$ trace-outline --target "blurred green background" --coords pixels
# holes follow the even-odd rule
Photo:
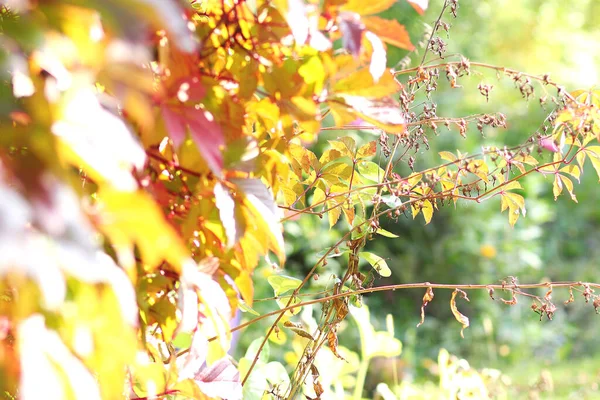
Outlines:
[[[528,213],[512,229],[496,198],[480,205],[460,203],[455,207],[445,206],[426,227],[421,216],[416,219],[400,217],[398,221],[382,220],[382,227],[400,236],[395,239],[380,237],[368,243],[366,249],[386,258],[393,273],[390,278],[376,280],[375,285],[429,281],[441,283],[497,283],[511,274],[523,283],[570,280],[600,281],[597,262],[600,251],[600,188],[596,174],[589,164],[575,190],[579,205],[564,195],[554,202],[551,179],[536,175],[523,180]],[[569,296],[568,290],[554,290],[553,297],[558,309],[552,321],[542,320],[530,308],[531,303],[522,298],[512,308],[497,300],[510,295],[497,292],[495,302],[484,292],[469,292],[471,303],[460,302],[460,310],[472,320],[463,340],[460,336],[460,326],[453,318],[449,307],[450,291],[436,291],[434,301],[428,306],[425,323],[417,329],[422,290],[406,290],[368,295],[365,301],[371,309],[372,322],[377,329],[385,329],[386,313],[394,314],[396,335],[403,343],[403,353],[396,362],[401,378],[415,382],[435,380],[430,365],[442,347],[476,367],[500,369],[509,379],[509,398],[599,398],[600,358],[596,353],[600,340],[597,335],[600,319],[577,292],[574,304],[562,305]],[[541,75],[547,72],[570,91],[598,84],[600,73],[600,0],[563,0],[461,0],[457,20],[445,15],[443,21],[451,24],[449,38],[442,32],[441,36],[448,44],[448,54],[462,53],[469,59]],[[536,131],[549,111],[541,108],[537,100],[525,101],[510,79],[497,79],[495,72],[480,70],[461,80],[462,89],[451,89],[442,74],[438,91],[433,96],[439,116],[457,117],[484,112],[502,112],[508,117],[508,129],[486,129],[483,139],[473,125],[465,140],[454,130],[440,129],[440,136],[429,136],[430,150],[421,149],[415,157],[417,170],[440,164],[438,152],[444,150],[477,153],[482,145],[520,144]],[[308,215],[285,225],[289,259],[283,273],[302,278],[317,259],[316,255],[335,242],[348,229],[342,222],[330,231],[326,221]],[[423,39],[427,24],[433,25],[441,9],[441,2],[432,2],[424,16],[419,16],[407,2],[399,2],[381,16],[397,19],[407,27],[415,44]],[[368,391],[384,377],[389,364],[373,362],[366,382]],[[330,276],[342,270],[335,258],[320,272],[321,278],[312,289],[332,283]],[[256,274],[257,298],[273,296],[264,278],[271,266]],[[256,324],[241,339],[241,350],[268,327]],[[340,335],[341,344],[356,349],[356,334],[350,328]],[[391,67],[408,54],[405,50],[388,48],[388,63]],[[319,155],[329,139],[335,138],[341,132],[327,132],[312,149]],[[495,85],[488,103],[476,88],[481,82]],[[367,131],[352,134],[363,143],[377,138]],[[263,312],[277,308],[272,302],[259,302],[254,309]],[[423,55],[421,49],[411,56],[411,66],[417,65]],[[537,95],[543,95],[542,86],[535,84]],[[271,353],[285,350],[272,347]]]

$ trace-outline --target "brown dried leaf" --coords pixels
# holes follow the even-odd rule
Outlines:
[[[432,301],[434,297],[434,293],[432,288],[428,287],[425,294],[424,294],[422,303],[421,312],[421,320],[417,325],[417,327],[420,327],[424,322],[425,315],[424,312],[426,306]]]
[[[551,295],[553,290],[551,285],[548,291],[545,295],[544,298],[546,301],[550,301],[552,297]]]
[[[574,302],[573,287],[569,287],[569,299],[563,303],[566,305],[570,303]]]
[[[335,298],[333,301],[334,307],[336,311],[336,318],[337,322],[341,321],[347,316],[348,312],[348,306],[346,302],[343,298]]]
[[[346,361],[346,359],[339,354],[338,351],[338,339],[336,331],[336,329],[334,326],[329,332],[327,336],[329,346],[333,354],[338,358],[344,361]]]
[[[600,312],[599,313],[600,304],[600,296],[594,296],[593,305],[595,309],[595,311],[598,315]]]
[[[513,290],[511,300],[500,299],[503,300],[501,301],[508,305],[516,305],[517,303],[517,298],[515,293]]]
[[[588,303],[591,297],[594,292],[593,289],[590,288],[589,284],[584,284],[584,290],[582,294],[584,296],[586,303]]]
[[[459,295],[467,301],[471,301],[468,298],[467,294],[463,291],[459,289],[455,289],[452,295],[450,303],[451,310],[455,318],[462,326],[461,333],[461,337],[464,338],[464,330],[470,325],[468,317],[459,312],[456,303],[456,298],[457,294],[461,294]]]
[[[301,324],[294,323],[290,321],[286,321],[285,323],[284,321],[284,326],[300,336],[314,341],[314,338],[309,332],[305,330]]]
[[[317,368],[313,363],[310,367],[313,380],[313,388],[317,397],[317,399],[320,399],[322,394],[324,393],[324,390],[321,384],[318,380],[319,376],[320,376],[319,372]]]

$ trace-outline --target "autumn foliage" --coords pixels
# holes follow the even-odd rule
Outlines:
[[[433,92],[440,75],[453,86],[473,68],[496,68],[462,59],[437,64],[425,63],[406,69],[388,68],[386,46],[415,51],[405,27],[379,15],[396,1],[330,0],[318,3],[300,0],[248,1],[93,1],[10,1],[1,8],[0,167],[0,338],[0,389],[24,399],[242,398],[242,386],[259,357],[236,364],[228,355],[232,331],[231,321],[237,309],[252,310],[254,296],[252,274],[262,257],[285,269],[284,221],[301,215],[327,218],[330,227],[342,223],[347,234],[322,257],[303,281],[284,278],[270,280],[282,309],[269,332],[285,328],[307,340],[313,349],[294,372],[289,389],[277,395],[292,397],[311,374],[313,394],[320,398],[319,372],[310,359],[325,342],[338,358],[336,327],[349,313],[348,297],[366,291],[373,274],[358,265],[364,259],[380,277],[391,273],[385,260],[363,248],[374,235],[395,236],[379,226],[379,217],[422,216],[427,224],[443,204],[497,198],[511,225],[527,213],[519,179],[533,172],[552,176],[555,197],[567,193],[575,201],[574,184],[588,159],[600,174],[598,92],[568,92],[546,77],[534,77],[498,68],[528,98],[534,95],[534,83],[548,89],[556,107],[538,133],[518,148],[484,147],[480,155],[441,152],[441,165],[418,171],[408,150],[426,146],[442,126],[459,135],[488,126],[501,128],[507,122],[502,114],[443,119],[432,108],[415,114],[415,95]],[[315,271],[330,257],[346,256],[348,266],[333,289],[315,333],[291,319],[299,292]],[[362,140],[342,135],[318,155],[308,148],[322,130],[373,130],[377,136]],[[469,319],[458,311],[454,297],[469,299],[461,289],[452,294],[452,312],[466,329]],[[444,52],[433,38],[422,51]],[[446,1],[443,9],[456,15],[457,1]],[[400,175],[399,162],[409,165],[413,173]],[[428,2],[409,1],[420,14]],[[483,85],[479,90],[487,97],[491,88]]]

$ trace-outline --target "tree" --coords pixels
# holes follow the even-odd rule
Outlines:
[[[268,390],[266,378],[257,389],[248,380],[256,367],[270,371],[271,396],[292,398],[301,391],[308,375],[311,394],[319,399],[324,390],[315,358],[325,343],[339,359],[337,328],[350,312],[372,336],[398,347],[392,336],[368,329],[368,311],[359,311],[362,293],[405,288],[425,288],[422,316],[436,289],[453,288],[451,310],[465,329],[470,320],[458,310],[456,297],[468,300],[466,289],[510,290],[513,305],[528,286],[510,280],[500,285],[449,285],[425,283],[372,287],[373,274],[390,275],[386,260],[363,248],[375,235],[394,236],[380,227],[379,219],[408,213],[429,223],[440,206],[497,199],[512,226],[527,211],[519,180],[534,172],[554,176],[554,197],[567,193],[576,201],[573,184],[588,158],[600,176],[599,91],[568,91],[550,79],[460,58],[444,58],[446,46],[438,33],[449,28],[442,17],[457,16],[458,1],[447,0],[425,43],[422,58],[416,67],[387,67],[386,46],[415,50],[405,28],[396,21],[379,17],[395,1],[328,0],[319,5],[300,1],[195,1],[118,1],[10,2],[3,6],[0,63],[5,66],[0,107],[0,212],[2,303],[1,381],[6,392],[25,398],[242,398]],[[540,105],[554,104],[544,124],[527,142],[515,147],[484,147],[481,154],[439,153],[443,164],[418,171],[410,151],[428,147],[442,125],[464,136],[470,129],[499,128],[507,124],[503,114],[483,114],[466,117],[439,117],[431,98],[443,73],[453,89],[474,69],[491,69],[513,82],[526,100],[538,95]],[[281,223],[302,215],[311,218],[327,217],[330,226],[343,225],[346,233],[324,253],[302,280],[279,275],[268,278],[281,309],[253,320],[277,316],[268,332],[236,366],[227,354],[233,329],[231,318],[238,307],[253,312],[253,272],[262,256],[284,266],[285,246]],[[284,328],[307,340],[291,379],[279,363],[268,363],[264,352],[268,338]],[[302,301],[301,291],[330,257],[346,257],[344,270],[331,291],[313,300]],[[344,136],[332,141],[319,156],[307,148],[320,131],[374,130],[380,137],[371,141]],[[579,290],[598,307],[593,284],[565,282],[551,285],[546,297],[535,297],[535,311],[551,319],[555,309],[550,296],[553,286]],[[292,319],[304,305],[322,303],[323,312],[311,330]],[[382,350],[366,346],[362,357],[367,361]],[[482,81],[478,89],[487,100],[493,86]],[[408,1],[421,14],[428,2]],[[421,95],[427,96],[421,113],[414,112]],[[362,259],[373,267],[373,272],[360,267]],[[403,175],[402,164],[413,170]]]

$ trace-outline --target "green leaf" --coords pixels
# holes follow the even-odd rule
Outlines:
[[[276,302],[281,309],[287,307],[289,302],[289,306],[292,306],[300,303],[302,301],[297,297],[293,297],[290,303],[290,297],[292,296],[284,296],[282,297],[277,299]],[[296,315],[301,311],[302,307],[296,307],[298,308],[291,309],[287,311],[285,315],[290,316]]]
[[[363,237],[367,234],[368,230],[368,226],[369,225],[365,224],[365,220],[363,216],[359,214],[355,216],[354,221],[351,237],[354,240]]]
[[[383,258],[369,252],[360,252],[358,256],[364,259],[383,277],[387,277],[391,276],[391,271],[386,262]]]
[[[389,238],[398,238],[399,236],[382,228],[378,228],[376,231],[376,233]]]
[[[381,168],[375,163],[371,161],[363,161],[365,160],[357,162],[357,169],[360,175],[365,178],[371,181],[376,182],[380,182],[383,177],[385,173],[383,169]]]
[[[303,282],[296,278],[291,277],[284,275],[272,275],[267,278],[268,283],[270,284],[274,291],[275,296],[278,296],[291,290],[295,290]]]
[[[243,300],[240,300],[238,303],[238,309],[239,307],[242,311],[243,312],[248,312],[256,316],[260,316],[260,314],[251,307],[246,304]]]
[[[265,337],[260,337],[252,341],[247,350],[245,354],[244,358],[251,360],[255,358],[262,343]],[[269,343],[270,342],[266,341],[258,357],[258,361],[265,364],[268,362],[270,355],[270,348]]]
[[[172,342],[172,343],[176,348],[181,349],[187,349],[191,346],[192,342],[192,334],[187,332],[181,332],[177,334],[177,335]]]

